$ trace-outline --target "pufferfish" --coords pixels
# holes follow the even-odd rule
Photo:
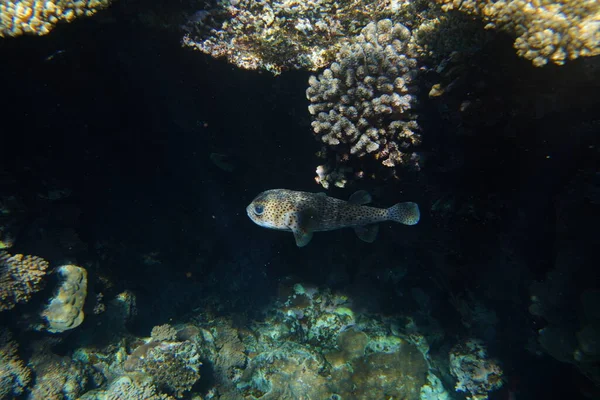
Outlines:
[[[292,232],[298,247],[306,246],[311,240],[314,232],[334,230],[349,227],[353,228],[360,239],[370,243],[375,240],[378,232],[378,223],[386,221],[393,221],[408,225],[414,225],[418,223],[420,216],[418,205],[412,202],[399,203],[389,208],[377,208],[364,205],[371,202],[371,197],[368,192],[362,190],[355,193],[346,201],[328,196],[324,193],[314,193],[288,190],[284,189],[272,189],[261,193],[245,208],[249,217],[257,225],[267,228]]]

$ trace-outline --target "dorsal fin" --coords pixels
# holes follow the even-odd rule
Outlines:
[[[372,197],[371,196],[367,191],[363,190],[359,190],[352,194],[349,199],[349,203],[350,203],[358,205],[362,205],[370,203],[372,201]]]
[[[372,224],[368,225],[359,226],[354,228],[356,234],[358,238],[365,242],[370,243],[374,242],[377,236],[379,226],[376,224]]]

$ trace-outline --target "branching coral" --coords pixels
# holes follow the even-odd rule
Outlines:
[[[350,177],[347,170],[355,159],[370,156],[386,167],[407,166],[419,169],[419,159],[412,149],[420,143],[421,139],[414,109],[416,99],[414,82],[417,71],[417,61],[411,57],[408,46],[411,34],[407,27],[385,19],[368,25],[348,44],[343,45],[336,55],[336,61],[318,77],[311,75],[306,95],[310,102],[309,111],[313,116],[312,126],[317,139],[324,143],[322,156],[329,160],[329,164],[319,167],[317,181],[326,189],[331,183],[342,188]],[[363,171],[353,171],[355,175],[360,175]]]
[[[44,1],[38,0],[0,0],[0,37],[13,36],[18,36],[22,34],[29,34],[44,35],[50,32],[56,24],[63,21],[70,22],[78,17],[85,16],[91,16],[98,10],[107,7],[113,0],[48,0]]]
[[[25,303],[31,298],[32,294],[42,289],[44,276],[48,267],[48,262],[36,256],[26,256],[19,254],[12,256],[5,252],[0,252],[0,311],[8,310],[13,308],[19,303]]]
[[[24,390],[30,382],[31,378],[31,372],[24,363],[18,356],[17,351],[17,343],[13,340],[9,331],[0,327],[0,399],[11,399],[22,394]]]
[[[519,55],[533,61],[533,65],[540,66],[545,65],[549,60],[562,66],[566,59],[574,59],[580,56],[594,56],[600,54],[600,3],[596,0],[437,0],[445,10],[457,9],[480,16],[488,23],[487,27],[499,28],[517,36],[514,45]]]

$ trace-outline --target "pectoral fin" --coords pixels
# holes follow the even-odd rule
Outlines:
[[[293,233],[298,247],[304,247],[311,241],[313,234],[312,229],[316,223],[316,211],[312,209],[308,209],[303,211],[290,213],[285,216],[286,225]]]
[[[372,201],[372,197],[371,196],[367,191],[363,190],[359,190],[352,194],[349,199],[349,203],[355,204],[358,205],[362,205],[370,203]]]
[[[293,230],[294,237],[296,242],[297,247],[303,247],[307,245],[311,240],[313,235],[313,233],[309,231],[308,232],[300,230]]]
[[[379,227],[377,224],[372,224],[370,225],[359,226],[354,228],[355,232],[359,239],[365,242],[370,243],[374,242],[377,236]]]

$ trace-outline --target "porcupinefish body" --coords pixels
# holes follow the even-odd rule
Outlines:
[[[247,206],[246,210],[250,219],[258,225],[267,228],[292,232],[298,247],[306,246],[310,241],[314,232],[334,230],[349,227],[353,228],[360,239],[370,243],[375,240],[378,230],[378,223],[386,221],[393,221],[408,225],[413,225],[419,222],[420,214],[418,204],[411,202],[399,203],[387,209],[372,207],[363,205],[371,202],[371,197],[367,192],[362,190],[355,193],[346,201],[330,197],[323,193],[313,193],[280,189],[272,189],[261,193]]]

